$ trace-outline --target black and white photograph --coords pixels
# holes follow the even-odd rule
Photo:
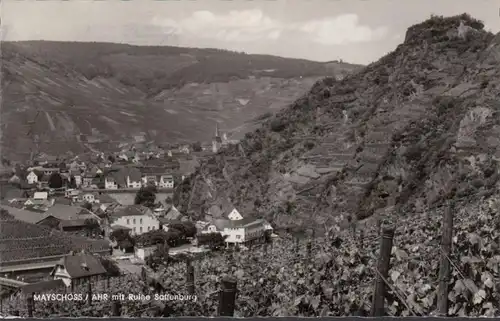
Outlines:
[[[500,317],[500,3],[495,0],[105,0],[3,0],[0,4],[0,318],[311,317]]]

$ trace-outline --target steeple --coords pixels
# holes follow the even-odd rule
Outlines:
[[[213,137],[220,137],[219,129],[218,124],[218,122],[216,122],[215,136]]]

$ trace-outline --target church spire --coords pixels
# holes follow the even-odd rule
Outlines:
[[[218,122],[216,122],[215,135],[215,137],[220,137],[219,129],[218,124]]]

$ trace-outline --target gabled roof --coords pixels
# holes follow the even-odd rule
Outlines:
[[[174,206],[172,205],[168,211],[166,212],[165,217],[168,220],[178,220],[182,215],[178,209]]]
[[[111,213],[110,216],[114,217],[135,216],[146,215],[150,215],[152,211],[148,208],[144,206],[140,205],[127,205],[129,206],[124,206]]]
[[[106,274],[107,272],[103,265],[101,264],[99,259],[95,256],[90,254],[84,253],[80,253],[76,254],[72,254],[64,256],[56,266],[63,266],[71,278],[79,278],[92,276]],[[52,275],[55,273],[55,269],[53,270]]]

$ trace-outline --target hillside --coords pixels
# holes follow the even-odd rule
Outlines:
[[[337,215],[361,219],[396,208],[394,212],[409,215],[441,204],[446,200],[454,200],[471,204],[495,193],[498,182],[498,157],[500,150],[500,102],[500,36],[484,31],[482,23],[465,14],[449,18],[435,17],[409,28],[404,41],[394,51],[358,72],[339,81],[329,77],[317,82],[309,92],[253,132],[246,135],[240,146],[223,151],[202,165],[200,169],[176,191],[175,200],[181,209],[201,216],[210,206],[231,202],[245,215],[264,215],[278,227],[300,226],[311,227],[327,227]],[[458,32],[461,19],[471,29],[463,38]]]
[[[320,77],[330,75],[344,75],[360,66],[341,63],[323,63],[261,55],[250,55],[214,49],[198,49],[171,47],[145,47],[105,43],[94,43],[30,41],[26,42],[2,42],[2,144],[5,154],[26,157],[33,140],[26,136],[30,125],[39,111],[34,127],[34,132],[38,137],[41,150],[54,154],[69,150],[78,151],[88,148],[106,149],[111,148],[107,142],[131,141],[137,138],[164,142],[189,141],[210,139],[217,121],[224,130],[238,129],[235,138],[253,126],[252,120],[264,113],[274,113],[290,103],[304,93]],[[24,146],[22,151],[16,146]]]

